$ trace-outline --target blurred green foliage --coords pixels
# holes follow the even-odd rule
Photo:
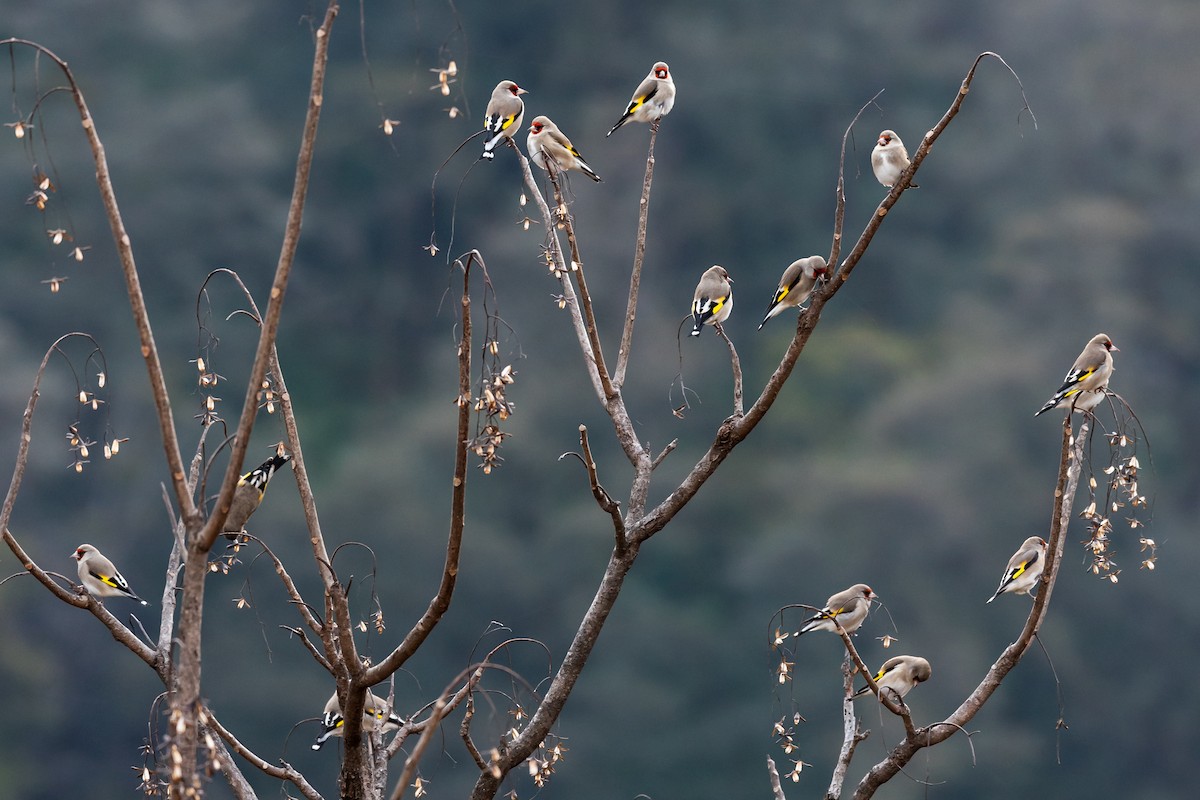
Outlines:
[[[645,441],[681,444],[656,475],[652,502],[687,472],[730,407],[728,357],[714,336],[675,341],[699,272],[719,262],[736,278],[737,308],[727,327],[739,348],[751,398],[782,354],[794,320],[789,314],[754,332],[780,272],[795,257],[829,251],[841,133],[861,104],[886,89],[855,130],[847,161],[847,236],[856,236],[881,196],[867,157],[878,129],[895,128],[912,149],[949,104],[976,53],[998,51],[1021,77],[1036,128],[1014,79],[996,61],[985,62],[964,107],[824,318],[771,415],[673,524],[647,545],[557,730],[571,750],[543,797],[766,797],[772,723],[796,700],[805,770],[796,797],[823,793],[839,740],[837,641],[816,635],[799,650],[796,686],[778,689],[767,644],[772,613],[865,580],[886,600],[858,637],[868,662],[883,661],[876,637],[890,632],[934,664],[934,678],[909,696],[918,723],[950,713],[1021,626],[1023,598],[983,605],[1013,547],[1048,524],[1059,434],[1054,418],[1031,419],[1088,337],[1103,329],[1121,347],[1112,386],[1136,408],[1154,446],[1143,479],[1162,556],[1154,573],[1139,569],[1135,534],[1119,531],[1120,584],[1092,579],[1075,529],[1042,639],[1063,682],[1069,730],[1060,732],[1053,672],[1035,649],[975,721],[974,758],[961,737],[919,758],[910,771],[935,787],[897,778],[880,797],[1179,797],[1199,742],[1196,686],[1172,671],[1197,648],[1200,606],[1195,597],[1196,393],[1200,164],[1191,145],[1200,7],[1191,0],[979,3],[609,3],[452,5],[436,2],[364,5],[346,4],[337,25],[304,233],[279,338],[328,541],[367,543],[338,554],[365,620],[376,591],[389,627],[365,649],[382,655],[434,595],[443,558],[452,462],[456,277],[444,258],[477,247],[486,258],[517,379],[503,469],[472,476],[463,563],[452,611],[396,685],[400,714],[420,708],[481,648],[500,641],[490,622],[544,642],[557,664],[602,572],[612,536],[569,452],[587,423],[605,484],[617,497],[630,474],[585,380],[574,338],[539,258],[540,225],[522,233],[519,172],[510,152],[473,167],[479,140],[436,171],[478,124],[491,86],[504,77],[528,87],[527,116],[551,115],[605,179],[573,182],[573,210],[606,345],[614,354],[625,304],[647,134],[641,125],[603,136],[653,60],[670,62],[680,97],[659,135],[645,274],[626,399]],[[262,300],[276,261],[310,76],[312,4],[131,2],[115,7],[47,0],[3,7],[0,34],[39,40],[71,63],[99,127],[140,268],[186,449],[196,442],[197,290],[210,269],[233,267]],[[159,485],[165,476],[145,378],[85,146],[65,94],[55,97],[25,144],[0,128],[0,439],[11,456],[38,358],[60,333],[86,329],[103,343],[109,366],[109,421],[128,442],[119,458],[74,474],[61,437],[76,412],[70,371],[57,359],[47,380],[13,529],[40,564],[73,576],[69,553],[84,540],[102,547],[141,595],[158,600],[170,536]],[[19,798],[129,797],[157,679],[89,619],[21,577],[0,586],[0,704],[13,722],[0,761],[0,795]],[[206,612],[205,693],[221,719],[266,759],[288,758],[333,797],[337,755],[308,752],[309,737],[332,683],[279,625],[296,622],[264,562],[211,578]],[[200,311],[221,342],[209,363],[224,377],[222,409],[237,408],[256,333],[244,319],[225,320],[238,297],[218,280]],[[310,598],[317,589],[293,482],[279,478],[251,527],[285,558]],[[421,766],[437,797],[464,797],[475,770],[452,731]],[[5,62],[11,122],[60,78],[20,48]],[[46,218],[28,206],[31,142],[52,156],[56,189]],[[850,770],[854,781],[900,732],[866,711],[870,737]],[[80,265],[46,240],[51,221],[91,248]],[[248,462],[283,436],[278,418],[263,416]],[[449,98],[428,90],[449,58],[461,70]],[[545,653],[513,655],[534,684],[547,674]],[[676,419],[680,353],[692,408]],[[510,723],[500,709],[480,725],[501,731]],[[262,797],[277,791],[272,782],[250,774]],[[39,281],[70,277],[53,296]]]

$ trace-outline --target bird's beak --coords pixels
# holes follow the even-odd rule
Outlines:
[[[530,91],[523,88],[518,87],[517,93],[518,95],[530,93],[528,92]]]
[[[1110,350],[1116,352],[1120,352],[1119,348],[1114,345],[1110,346]]]

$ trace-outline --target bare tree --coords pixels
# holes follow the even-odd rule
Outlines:
[[[25,569],[61,601],[85,609],[160,677],[166,693],[167,725],[155,748],[155,767],[144,775],[146,789],[181,798],[202,795],[209,776],[218,771],[239,799],[255,796],[243,772],[247,766],[289,784],[309,800],[322,797],[305,776],[286,762],[275,763],[251,751],[204,701],[201,638],[206,578],[227,555],[210,560],[235,498],[250,435],[260,410],[278,407],[283,419],[315,566],[324,588],[320,599],[302,597],[289,569],[265,544],[249,537],[270,561],[295,611],[297,623],[289,629],[310,657],[333,678],[340,703],[345,751],[337,793],[345,799],[401,798],[413,787],[420,793],[419,764],[429,744],[452,714],[458,714],[460,735],[478,770],[472,800],[494,798],[512,771],[524,765],[539,785],[552,775],[561,755],[553,730],[644,545],[667,526],[769,412],[813,333],[825,305],[840,291],[935,143],[958,113],[983,58],[976,59],[944,117],[924,136],[910,163],[843,257],[845,210],[844,175],[839,175],[830,255],[831,277],[816,289],[774,371],[745,408],[741,370],[733,342],[721,332],[730,352],[734,383],[729,416],[713,432],[707,451],[663,500],[651,506],[648,499],[655,471],[676,449],[676,441],[655,452],[641,440],[622,392],[630,355],[646,239],[658,123],[653,123],[624,325],[614,369],[605,356],[573,217],[553,161],[549,161],[550,200],[543,194],[524,156],[514,149],[546,232],[543,252],[569,312],[588,381],[634,474],[620,501],[605,487],[586,426],[579,425],[579,458],[587,486],[612,530],[613,546],[590,605],[543,692],[524,687],[533,705],[521,708],[511,731],[484,743],[472,725],[487,675],[501,675],[519,685],[521,678],[497,661],[498,652],[530,642],[514,638],[474,659],[425,704],[407,714],[386,743],[382,725],[363,725],[368,690],[391,679],[426,642],[451,604],[455,591],[465,523],[469,460],[474,454],[488,472],[505,440],[503,424],[512,410],[507,391],[516,379],[495,348],[497,319],[487,308],[490,283],[483,254],[471,250],[452,262],[463,278],[458,310],[458,379],[453,471],[445,557],[438,591],[383,657],[369,662],[361,653],[349,589],[325,540],[276,339],[300,233],[323,98],[329,42],[340,7],[331,0],[315,33],[312,78],[293,191],[274,278],[263,312],[235,273],[219,269],[209,279],[231,280],[244,292],[246,314],[260,330],[236,430],[222,443],[207,442],[216,418],[210,419],[191,458],[185,461],[129,235],[122,219],[99,133],[73,74],[63,59],[37,43],[12,38],[0,44],[32,50],[56,66],[76,107],[89,144],[102,200],[118,253],[148,375],[171,483],[166,494],[174,541],[166,571],[158,635],[135,632],[115,618],[97,598],[34,563],[8,526],[27,465],[41,381],[52,356],[83,334],[69,334],[51,345],[36,374],[24,418],[13,474],[0,516],[3,539]],[[958,711],[943,722],[917,729],[903,704],[880,700],[905,721],[906,738],[862,779],[854,797],[866,797],[899,771],[920,748],[940,743],[965,726],[1028,648],[1044,616],[1062,550],[1062,534],[1079,478],[1083,433],[1073,439],[1068,419],[1051,530],[1050,564],[1026,627]],[[845,745],[828,797],[837,797],[860,733],[848,698],[852,671],[847,669]],[[214,457],[227,446],[228,456],[211,512],[206,509],[206,481]],[[476,333],[478,293],[484,294],[484,335]],[[389,762],[406,750],[399,777],[389,781]],[[202,386],[216,379],[202,359],[196,360]],[[850,638],[843,637],[852,664],[866,671]],[[32,125],[36,110],[19,124]]]

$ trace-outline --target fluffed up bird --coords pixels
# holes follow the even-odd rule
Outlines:
[[[888,659],[873,678],[881,694],[886,693],[894,700],[900,700],[919,683],[929,680],[931,673],[930,663],[924,658],[908,655],[900,655]],[[854,697],[860,697],[871,693],[870,685],[866,685],[855,692]]]
[[[828,274],[828,266],[826,261],[820,254],[794,261],[784,272],[763,320],[758,327],[760,331],[768,320],[782,313],[785,309],[799,306],[812,292],[818,279]]]
[[[494,149],[503,143],[504,138],[510,139],[519,130],[524,111],[524,103],[519,95],[529,93],[510,80],[503,80],[494,88],[485,112],[484,129],[486,137],[482,158],[490,160],[494,158]]]
[[[275,472],[293,457],[289,454],[277,454],[241,477],[234,491],[230,509],[223,526],[223,534],[227,539],[236,540],[243,531],[246,523],[262,502],[267,486]]]
[[[797,636],[812,631],[830,631],[836,633],[838,623],[848,634],[856,631],[866,618],[872,601],[876,596],[868,585],[859,583],[831,596],[824,607],[801,626]]]
[[[872,152],[871,161],[874,174],[878,181],[885,187],[890,189],[909,166],[910,162],[908,154],[902,140],[892,130],[883,130],[878,138],[877,143]],[[918,188],[916,184],[909,184],[913,188]]]
[[[1119,350],[1105,333],[1099,333],[1092,338],[1080,354],[1066,375],[1063,384],[1047,403],[1036,413],[1035,417],[1053,408],[1074,408],[1078,411],[1089,411],[1102,401],[1114,367],[1112,352]]]
[[[380,726],[381,732],[386,733],[396,730],[403,725],[403,720],[390,712],[385,703],[369,691],[365,698],[363,726],[364,730],[371,731]],[[313,750],[319,750],[330,737],[343,737],[345,720],[342,715],[339,700],[336,691],[326,703],[322,719],[323,730],[311,746]]]
[[[1036,585],[1044,570],[1047,542],[1037,535],[1027,538],[1009,560],[996,592],[986,603],[990,603],[1003,593],[1026,594]]]
[[[660,61],[655,63],[652,69],[635,91],[623,115],[605,136],[609,136],[618,129],[629,122],[653,123],[670,113],[674,105],[676,93],[675,85],[668,66],[665,62]]]
[[[527,147],[531,160],[540,167],[548,170],[547,157],[553,160],[560,170],[578,170],[597,182],[601,182],[601,178],[586,162],[583,157],[549,117],[543,115],[535,118],[531,124],[527,140]]]
[[[137,601],[144,605],[150,605],[131,590],[126,579],[122,576],[113,563],[90,544],[81,544],[71,556],[77,560],[77,571],[80,582],[89,593],[97,597],[110,597],[117,596],[126,597]]]
[[[695,290],[692,308],[694,327],[691,335],[697,337],[700,333],[703,325],[719,325],[728,319],[733,307],[732,280],[724,266],[714,265],[704,272]]]

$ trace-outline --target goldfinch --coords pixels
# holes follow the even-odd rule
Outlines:
[[[267,486],[275,472],[293,457],[289,454],[276,454],[251,471],[241,477],[234,491],[230,509],[224,524],[223,533],[227,539],[236,540],[250,517],[257,509],[263,500]]]
[[[996,592],[986,603],[990,603],[1003,593],[1028,594],[1038,582],[1044,570],[1047,542],[1037,535],[1027,538],[1009,560]]]
[[[831,596],[823,608],[803,624],[797,635],[801,635],[811,631],[830,631],[836,633],[837,623],[848,633],[856,631],[864,621],[869,611],[872,601],[876,596],[867,584],[857,584]]]
[[[629,122],[652,123],[666,116],[673,108],[676,94],[675,85],[667,64],[661,61],[654,64],[653,68],[634,93],[623,115],[605,136],[609,136],[618,129]]]
[[[125,579],[116,568],[113,563],[90,544],[81,544],[71,556],[77,560],[77,572],[80,582],[89,593],[97,597],[112,597],[117,596],[126,597],[137,601],[144,605],[149,604],[133,592]]]
[[[695,290],[692,308],[694,328],[690,335],[697,337],[700,333],[703,325],[719,325],[728,319],[733,307],[732,280],[724,267],[715,265],[706,270],[703,274]]]
[[[900,177],[901,173],[909,167],[910,161],[904,144],[894,131],[884,129],[878,137],[877,143],[872,152],[871,161],[874,174],[878,181],[885,187],[890,189]],[[916,184],[911,184],[912,188],[917,188]]]
[[[365,700],[363,726],[368,732],[380,726],[382,733],[394,731],[403,725],[403,720],[390,712],[385,703],[369,691]],[[341,737],[344,733],[344,721],[336,691],[326,703],[322,719],[323,730],[311,746],[313,750],[319,750],[330,737]]]
[[[482,158],[490,160],[494,158],[494,149],[503,143],[504,138],[511,139],[519,131],[524,111],[524,103],[519,95],[529,93],[510,80],[502,80],[494,89],[486,109],[484,122],[485,140]]]
[[[826,261],[820,254],[794,261],[785,271],[780,279],[778,287],[768,307],[763,320],[758,327],[760,331],[768,320],[778,315],[788,308],[797,307],[807,299],[812,292],[818,279],[828,274],[828,266]]]
[[[873,678],[881,694],[886,693],[894,700],[900,700],[919,683],[929,680],[931,673],[930,663],[924,658],[908,655],[902,655],[889,658]],[[858,697],[872,693],[868,685],[859,689],[853,696]]]
[[[1102,401],[1114,367],[1112,352],[1119,351],[1106,334],[1100,333],[1092,338],[1078,357],[1066,375],[1060,388],[1034,416],[1038,416],[1053,408],[1074,408],[1078,411],[1089,411]]]
[[[582,172],[594,181],[601,182],[601,178],[586,162],[583,157],[556,125],[547,116],[537,116],[531,123],[527,140],[527,148],[531,160],[543,169],[548,169],[547,158],[552,159],[560,170],[576,170]]]

